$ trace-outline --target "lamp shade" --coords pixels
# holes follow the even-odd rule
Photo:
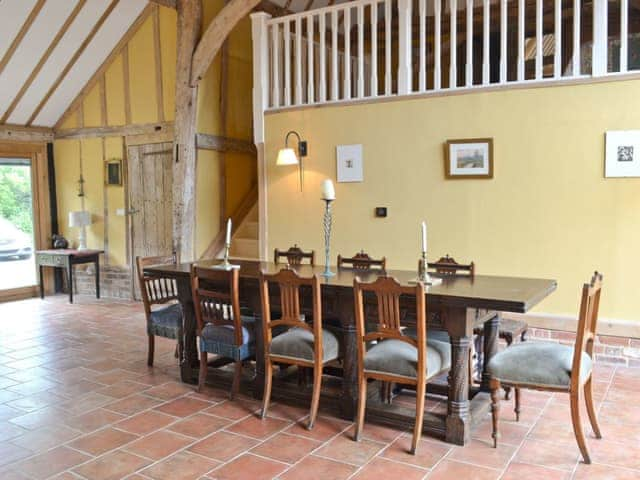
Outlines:
[[[90,212],[86,211],[73,211],[69,213],[69,227],[82,227],[87,226],[91,224],[91,216]]]
[[[287,165],[298,165],[299,161],[294,149],[290,148],[284,148],[279,151],[277,158],[276,165],[280,166]]]

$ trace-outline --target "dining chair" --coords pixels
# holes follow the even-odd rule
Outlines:
[[[352,257],[343,257],[338,254],[337,263],[338,268],[350,268],[354,270],[362,270],[366,271],[374,269],[383,271],[386,270],[386,257],[382,257],[381,259],[374,259],[362,250]]]
[[[200,339],[200,363],[198,391],[201,391],[205,384],[208,371],[208,354],[214,354],[219,357],[228,359],[235,362],[234,374],[230,398],[238,393],[241,380],[243,362],[255,355],[255,317],[242,314],[239,297],[239,269],[225,270],[220,270],[193,265],[191,272],[191,278],[194,307],[197,324],[197,334]]]
[[[178,300],[177,284],[173,279],[158,277],[145,274],[144,268],[155,265],[177,264],[177,255],[173,254],[164,256],[136,257],[136,263],[140,290],[146,318],[148,339],[148,366],[153,366],[155,346],[155,336],[177,340],[177,350],[176,355],[178,359],[182,359],[183,345],[183,315],[182,308]]]
[[[498,437],[499,400],[498,391],[502,385],[509,385],[515,388],[515,408],[516,420],[519,420],[520,406],[519,388],[556,392],[569,393],[571,416],[574,434],[585,463],[591,463],[580,417],[580,396],[584,394],[588,417],[596,438],[602,438],[593,401],[592,382],[593,354],[603,276],[596,271],[590,281],[583,286],[575,345],[573,347],[556,343],[544,342],[529,342],[517,344],[495,355],[486,366],[491,376],[490,385],[492,404],[492,415],[494,447],[497,447]]]
[[[415,454],[422,433],[426,387],[426,383],[431,378],[450,368],[450,354],[448,345],[443,345],[439,350],[427,342],[425,286],[420,282],[413,286],[402,286],[394,278],[384,275],[369,283],[360,282],[357,277],[354,281],[354,287],[359,388],[355,440],[359,442],[363,430],[367,396],[367,384],[370,379],[385,382],[391,382],[415,386],[416,390],[416,412],[411,453]],[[415,300],[416,310],[415,314],[417,329],[415,339],[402,334],[400,296],[410,297]],[[374,297],[377,305],[377,323],[373,331],[367,331],[365,324],[365,296]]]
[[[323,366],[339,357],[339,343],[337,337],[330,331],[322,327],[322,316],[320,282],[317,276],[301,277],[292,269],[286,268],[275,274],[260,274],[260,289],[262,302],[263,334],[265,349],[265,376],[262,415],[263,419],[267,414],[271,395],[273,371],[274,364],[296,365],[300,367],[313,368],[313,387],[308,430],[312,429],[316,419],[319,403],[323,370]],[[300,289],[303,287],[311,289],[313,314],[312,319],[301,317]],[[271,285],[276,285],[279,290],[280,303],[279,308],[279,318],[272,319],[269,293]],[[285,332],[274,336],[274,332],[287,327]]]
[[[274,262],[277,264],[281,263],[280,261],[281,257],[286,259],[286,263],[293,266],[296,265],[301,265],[306,258],[311,266],[315,265],[315,253],[313,250],[306,252],[299,248],[297,244],[294,244],[294,246],[285,251],[276,248],[274,251]]]

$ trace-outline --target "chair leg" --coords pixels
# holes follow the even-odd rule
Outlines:
[[[208,368],[208,356],[207,352],[203,351],[200,355],[200,365],[199,372],[198,387],[196,391],[201,392],[205,385],[206,381],[207,374]]]
[[[237,395],[239,391],[242,373],[243,362],[240,359],[235,362],[234,374],[232,386],[229,397],[231,400]]]
[[[412,445],[410,453],[414,456],[416,454],[422,432],[423,426],[424,411],[425,399],[426,381],[424,378],[420,380],[416,386],[416,411]]]
[[[154,360],[155,340],[155,336],[149,333],[148,338],[148,363],[147,361],[148,366],[153,366]]]
[[[500,388],[500,381],[495,379],[490,379],[490,386],[492,405],[491,403],[492,421],[492,435],[494,446],[496,449],[499,436],[498,427],[499,414],[500,402],[499,394]]]
[[[520,414],[521,408],[520,410],[521,403],[520,405],[521,398],[520,393],[520,388],[515,387],[514,389],[515,393],[515,406],[514,410],[516,417],[516,421],[518,422],[520,418]]]
[[[510,400],[511,396],[511,387],[509,386],[503,386],[503,389],[505,393],[505,400]],[[510,337],[506,337],[508,338],[505,338],[506,342],[506,347],[509,348],[514,340]]]
[[[354,439],[356,441],[360,441],[364,423],[366,405],[367,395],[367,382],[366,378],[363,374],[359,383],[358,404],[356,422],[356,429]]]
[[[323,367],[321,363],[320,365],[316,365],[313,369],[313,384],[312,399],[310,411],[310,416],[307,428],[312,431],[316,419],[319,406],[319,402],[321,390]]]
[[[573,428],[577,443],[585,463],[590,465],[591,461],[585,438],[580,417],[580,389],[574,392],[570,392],[570,405]]]
[[[602,438],[601,432],[598,424],[596,412],[593,401],[592,386],[592,377],[590,377],[584,386],[585,401],[589,418],[593,431],[595,435],[598,439]]]
[[[263,403],[261,415],[261,418],[265,418],[267,414],[268,409],[270,400],[272,385],[273,365],[270,359],[267,359],[267,362],[265,364],[265,376],[263,398]]]

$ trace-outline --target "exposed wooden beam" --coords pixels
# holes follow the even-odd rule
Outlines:
[[[250,13],[253,8],[261,1],[259,0],[231,0],[218,14],[209,25],[197,47],[193,56],[193,60],[191,70],[191,85],[196,85],[206,72],[220,49],[224,41],[240,20]]]
[[[233,153],[238,153],[256,155],[256,145],[249,141],[231,138],[224,136],[213,135],[202,133],[196,133],[196,145],[198,149],[213,150],[218,152]]]
[[[0,141],[38,142],[52,142],[54,138],[54,134],[52,129],[39,127],[28,127],[9,125],[0,125]]]
[[[85,4],[87,0],[80,0],[76,5],[67,19],[59,30],[47,49],[41,57],[38,63],[25,82],[0,120],[0,123],[5,123],[13,112],[16,107],[22,99],[24,95],[33,82],[56,47]]]
[[[172,131],[174,127],[174,122],[160,122],[158,123],[140,124],[113,126],[90,127],[54,130],[54,139],[73,139],[96,138],[156,134]]]
[[[124,101],[125,119],[125,124],[132,124],[131,96],[130,75],[129,63],[128,44],[122,48],[123,74]]]
[[[161,41],[160,20],[159,11],[160,7],[156,6],[152,15],[153,23],[154,55],[155,59],[156,98],[157,108],[157,120],[161,122],[164,121],[164,96],[163,89],[162,66]]]
[[[196,144],[195,140],[196,128],[197,88],[191,84],[193,58],[200,35],[202,24],[202,0],[177,0],[177,58],[176,62],[175,123],[175,141],[173,169],[173,246],[181,261],[190,261],[195,259],[195,226]]]
[[[1,75],[14,53],[27,33],[46,2],[46,0],[38,0],[38,1],[29,14],[25,22],[12,42],[0,61],[0,73]]]
[[[140,27],[152,13],[153,9],[153,5],[148,5],[140,14],[136,20],[114,48],[110,54],[100,67],[74,99],[56,124],[55,128],[59,128],[69,114],[75,110],[82,102],[84,98],[91,90],[105,73],[114,60],[122,51],[124,47],[138,30]]]
[[[176,0],[150,0],[150,3],[156,4],[162,6],[174,9],[176,9]]]
[[[220,121],[220,131],[222,135],[226,137],[227,133],[228,108],[229,76],[229,42],[227,38],[222,45],[221,55],[220,81],[219,85],[220,99],[219,103]],[[226,152],[220,153],[220,172],[219,193],[220,215],[220,226],[225,225],[225,218],[227,214],[227,194],[226,196],[227,185]],[[229,1],[225,0],[225,6]],[[198,142],[196,135],[196,147]]]
[[[29,119],[26,125],[31,125],[48,101],[49,99],[57,89],[73,66],[91,42],[104,23],[121,0],[112,0],[111,2],[93,27],[89,34],[83,41],[77,49],[72,57],[58,77],[56,79]]]

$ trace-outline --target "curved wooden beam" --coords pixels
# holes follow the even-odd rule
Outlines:
[[[191,85],[195,86],[205,74],[227,37],[240,20],[250,13],[261,0],[231,0],[215,17],[208,27],[197,47],[193,56],[191,72]]]

